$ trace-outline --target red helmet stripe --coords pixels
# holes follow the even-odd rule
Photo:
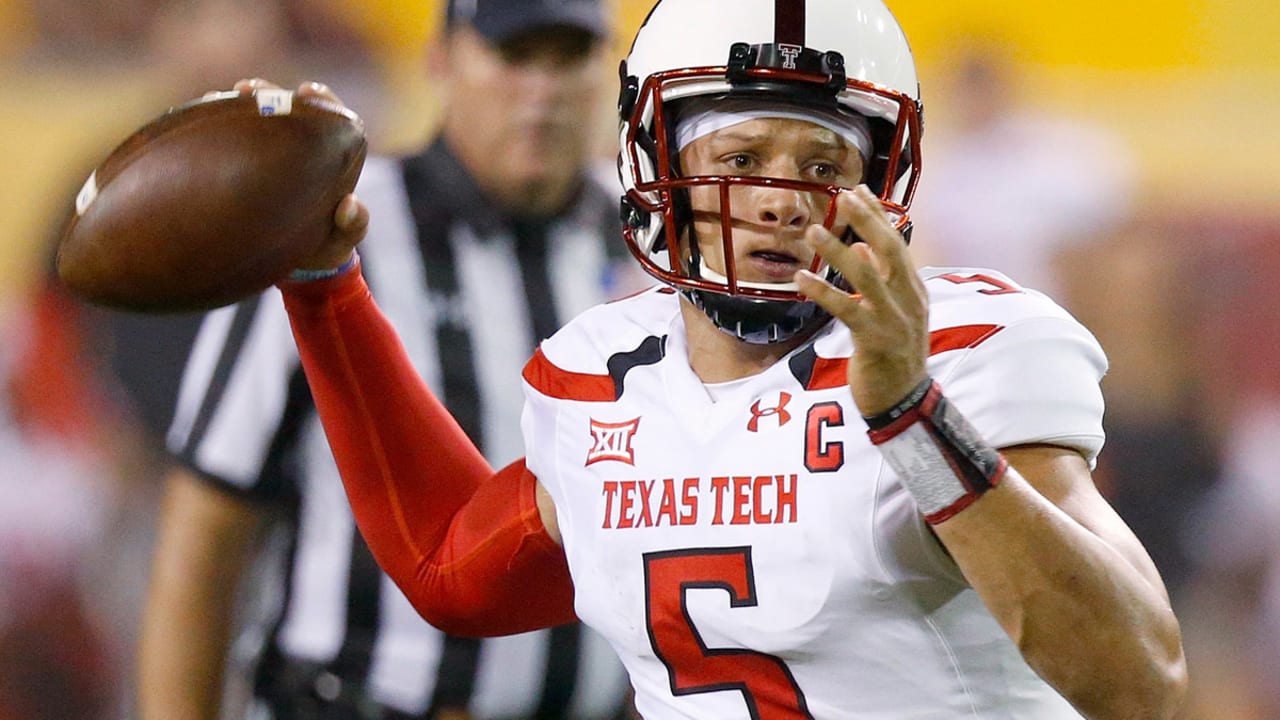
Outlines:
[[[775,43],[801,46],[805,46],[805,0],[775,0]]]

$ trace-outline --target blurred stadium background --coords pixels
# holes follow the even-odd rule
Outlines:
[[[946,194],[950,189],[930,184],[930,158],[964,136],[957,122],[975,96],[958,70],[973,48],[985,48],[1010,83],[1002,112],[1024,113],[1106,136],[1108,145],[1079,147],[1060,135],[1053,153],[1028,155],[1019,170],[1046,176],[1082,171],[1081,184],[1104,188],[1116,201],[1086,238],[1071,238],[1051,269],[1062,300],[1097,332],[1112,359],[1108,429],[1112,439],[1099,467],[1099,481],[1150,547],[1169,580],[1186,630],[1194,690],[1184,718],[1211,720],[1280,719],[1280,526],[1280,484],[1267,483],[1280,458],[1280,316],[1268,282],[1280,266],[1280,3],[1251,0],[1077,0],[1071,3],[1031,3],[1020,0],[890,0],[916,51],[926,108],[924,193]],[[0,311],[22,316],[46,278],[50,248],[75,192],[93,165],[132,130],[168,107],[244,76],[266,76],[287,85],[308,78],[328,82],[367,120],[374,151],[410,149],[430,134],[439,98],[423,70],[423,50],[437,32],[443,1],[365,0],[0,0],[0,178]],[[0,641],[0,711],[34,681],[47,695],[83,676],[127,718],[131,634],[145,579],[149,506],[156,489],[134,459],[115,459],[82,482],[111,485],[108,524],[85,543],[99,567],[89,572],[99,608],[88,620],[117,628],[105,633],[104,667],[65,660],[85,651],[74,635],[48,638],[49,647],[69,644],[58,677],[18,673],[26,656]],[[46,355],[13,363],[17,398],[50,397],[71,426],[102,409],[77,383],[73,363],[50,369],[59,356],[37,343]],[[20,581],[2,562],[18,497],[43,483],[29,465],[9,461],[0,443],[0,636],[6,624],[6,598]],[[1119,148],[1125,175],[1114,193],[1084,170],[1066,168],[1073,152],[1086,155],[1091,147]],[[615,0],[618,36],[602,71],[613,77],[629,38],[648,10],[649,0]],[[602,167],[614,152],[612,97],[605,97],[597,124]],[[922,257],[931,257],[927,225],[917,235]],[[86,522],[69,507],[60,521],[73,528]],[[127,540],[104,558],[101,537]],[[995,197],[982,210],[1001,217],[1009,211]],[[937,229],[950,224],[944,208],[928,215]],[[89,715],[39,715],[85,720]]]
[[[1113,1],[1083,0],[1067,4],[982,0],[946,4],[935,0],[898,0],[891,4],[911,39],[918,60],[930,122],[945,122],[946,108],[937,106],[932,78],[941,73],[958,39],[977,35],[1007,41],[1024,73],[1022,87],[1030,103],[1103,123],[1132,145],[1138,157],[1144,192],[1161,200],[1253,214],[1273,213],[1280,182],[1280,134],[1273,119],[1280,104],[1280,52],[1276,51],[1280,4],[1242,0]],[[28,271],[30,251],[60,207],[68,178],[115,140],[183,94],[156,97],[170,69],[155,61],[146,39],[158,6],[196,5],[190,1],[0,0],[0,73],[8,99],[0,140],[7,177],[0,207],[6,239],[0,252],[0,272],[7,276]],[[383,149],[410,145],[430,130],[433,97],[419,66],[423,46],[437,29],[440,1],[371,0],[347,3],[336,0],[291,0],[285,3],[310,53],[324,53],[317,43],[334,42],[343,55],[358,54],[368,66],[343,78],[325,78],[343,91],[346,78],[365,87],[348,101],[358,106],[366,94],[375,96],[362,110],[371,120],[375,144]],[[649,8],[648,0],[613,0],[618,10],[617,57]],[[236,21],[249,27],[262,6],[240,2]],[[283,74],[298,77],[296,55]]]

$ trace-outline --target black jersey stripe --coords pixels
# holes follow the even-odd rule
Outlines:
[[[541,700],[533,716],[535,720],[558,720],[569,716],[570,705],[576,688],[581,640],[581,626],[575,623],[554,627],[549,631],[550,641],[544,675]]]
[[[381,594],[382,587],[381,572],[371,552],[358,531],[353,530],[350,552],[349,576],[347,586],[346,625],[342,643],[332,663],[332,672],[339,677],[368,677],[372,666],[373,650],[379,630]]]
[[[637,367],[655,364],[662,360],[665,354],[666,337],[648,336],[634,350],[624,353],[619,353],[610,357],[606,363],[609,376],[613,379],[615,390],[615,401],[623,395],[625,375],[631,370]]]
[[[465,711],[468,707],[473,694],[479,665],[480,643],[479,639],[451,636],[445,636],[434,693],[429,705],[428,717],[433,717],[444,710]]]
[[[439,196],[430,186],[428,163],[432,150],[425,154],[407,159],[402,168],[406,192],[415,226],[429,292],[441,301],[437,311],[435,335],[441,371],[441,399],[467,435],[480,449],[484,447],[480,392],[470,333],[465,323],[450,310],[463,304],[449,234],[453,220],[447,206],[434,200]],[[476,639],[446,636],[432,696],[428,705],[430,715],[442,709],[465,709],[473,692],[479,665],[480,642]]]
[[[227,388],[238,357],[246,341],[260,302],[260,297],[256,296],[242,302],[236,307],[230,328],[190,432],[180,455],[185,460],[194,465],[195,452],[208,430],[210,424]]]
[[[549,360],[539,347],[523,370],[523,379],[539,392],[550,397],[588,402],[614,402],[621,398],[624,391],[626,375],[634,368],[658,363],[664,357],[666,336],[647,336],[634,350],[613,354],[606,362],[606,374],[583,373],[565,370]]]
[[[464,431],[479,448],[483,449],[484,441],[481,412],[481,401],[470,333],[465,321],[455,309],[463,305],[449,233],[453,220],[447,208],[433,200],[436,194],[429,182],[423,156],[404,162],[403,171],[406,189],[415,223],[428,286],[437,307],[437,322],[435,333],[442,378],[441,398]]]
[[[291,460],[295,455],[308,419],[313,416],[315,405],[303,368],[298,364],[289,379],[285,405],[280,421],[270,443],[257,480],[254,484],[256,494],[281,499],[288,505],[296,505],[301,493],[302,467]]]
[[[267,495],[279,499],[291,527],[298,527],[302,478],[300,474],[303,470],[299,463],[290,462],[308,418],[314,409],[314,402],[302,368],[299,364],[290,378],[286,403],[281,422],[272,440],[258,482],[267,487]],[[254,673],[255,693],[260,696],[274,697],[285,690],[277,686],[284,674],[287,662],[277,642],[280,630],[287,616],[285,611],[274,616],[264,637],[265,646]],[[299,537],[298,533],[288,533],[288,545],[284,549],[284,572],[281,608],[291,607]]]
[[[534,341],[538,342],[551,336],[559,327],[548,266],[548,227],[545,222],[519,221],[513,224],[517,256],[526,297],[530,326],[534,334]]]
[[[816,350],[811,342],[790,357],[788,361],[788,366],[793,376],[801,386],[807,389],[811,389],[811,384],[817,359]]]

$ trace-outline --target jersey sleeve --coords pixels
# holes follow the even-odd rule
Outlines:
[[[554,481],[558,476],[555,469],[556,446],[555,441],[557,420],[557,413],[554,404],[532,386],[527,379],[523,382],[525,402],[521,418],[521,425],[526,451],[525,462],[531,473],[538,477],[546,478],[550,481],[546,488],[555,496],[558,489]]]
[[[169,451],[180,461],[217,486],[258,497],[272,498],[281,486],[272,480],[280,476],[271,447],[291,413],[291,408],[310,401],[301,377],[301,370],[278,293],[268,292],[257,298],[211,312],[204,318],[186,363],[173,419],[166,440]]]
[[[536,502],[536,479],[520,460],[495,474],[452,417],[417,374],[392,327],[375,304],[359,272],[351,271],[328,280],[284,285],[286,306],[316,405],[359,528],[379,564],[426,620],[447,633],[469,636],[507,635],[574,621],[573,591],[564,554],[543,527]]]
[[[936,377],[948,396],[991,445],[999,447],[1038,443],[1059,445],[1076,449],[1093,465],[1104,441],[1102,419],[1104,406],[1100,382],[1108,367],[1104,353],[1090,332],[1070,317],[1049,316],[1023,319],[1004,327]]]

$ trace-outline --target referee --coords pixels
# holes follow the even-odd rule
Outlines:
[[[206,315],[186,366],[167,445],[178,461],[167,479],[140,649],[140,702],[143,720],[186,720],[237,717],[283,720],[404,720],[410,718],[614,718],[629,712],[626,676],[612,651],[599,637],[578,625],[484,641],[449,637],[424,623],[378,567],[356,529],[305,380],[278,292]],[[606,24],[600,0],[461,0],[451,4],[433,75],[451,92],[438,138],[417,155],[369,158],[357,188],[373,219],[361,249],[363,273],[427,381],[496,467],[522,456],[520,371],[535,345],[574,314],[616,294],[613,247],[621,248],[615,199],[586,172],[590,123]]]

